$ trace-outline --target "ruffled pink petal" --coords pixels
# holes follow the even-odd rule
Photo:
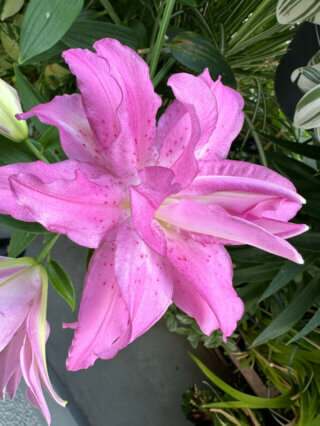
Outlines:
[[[77,324],[75,324],[75,334],[69,351],[69,355],[67,361],[67,369],[74,371],[88,367],[94,364],[97,358],[109,359],[115,356],[120,349],[128,344],[131,336],[131,326],[129,320],[128,310],[114,275],[114,264],[115,244],[105,240],[98,249],[94,252],[85,281],[85,285],[82,296]]]
[[[242,316],[244,311],[244,307],[240,298],[236,294],[232,286],[232,277],[233,273],[231,259],[225,248],[221,245],[208,245],[190,240],[181,239],[178,235],[171,234],[167,234],[168,253],[168,257],[179,272],[188,282],[181,280],[175,281],[174,287],[173,300],[178,306],[189,314],[195,317],[204,333],[209,334],[214,330],[218,328],[222,330],[224,337],[230,336],[234,331],[238,321]]]
[[[8,214],[19,220],[29,222],[35,220],[30,213],[27,208],[18,203],[11,189],[9,181],[9,176],[21,173],[28,173],[37,176],[47,183],[51,183],[57,179],[74,179],[76,170],[80,169],[85,173],[88,178],[96,178],[105,173],[105,169],[85,163],[83,163],[73,160],[65,161],[53,164],[49,164],[39,161],[28,163],[18,163],[0,167],[0,199],[7,201],[0,204],[0,214]]]
[[[304,224],[299,224],[287,222],[283,222],[271,219],[262,218],[260,219],[251,220],[251,222],[257,225],[271,233],[281,238],[288,239],[306,232],[310,228]]]
[[[11,340],[5,348],[0,350],[0,397],[3,401],[7,390],[11,399],[13,398],[16,390],[16,385],[19,383],[21,375],[20,366],[20,351],[24,340],[25,334],[25,327],[23,326],[17,329]]]
[[[122,199],[123,193],[113,178],[107,178],[108,184],[97,184],[87,178],[82,171],[76,169],[74,178],[68,179],[58,178],[50,184],[42,180],[42,176],[37,176],[26,174],[11,176],[10,180],[12,191],[20,204],[27,208],[34,221],[39,222],[50,231],[65,234],[72,240],[81,245],[94,248],[98,247],[106,231],[115,225],[122,214],[122,209],[118,206]]]
[[[45,399],[43,394],[37,362],[33,353],[32,346],[28,338],[26,336],[20,353],[20,362],[22,374],[28,388],[27,395],[30,402],[37,408],[41,411],[49,426],[51,423],[51,416]]]
[[[109,65],[110,70],[110,74],[117,82],[121,88],[123,97],[120,106],[117,111],[123,136],[120,140],[116,142],[112,150],[112,155],[120,160],[125,164],[121,167],[131,166],[133,160],[136,164],[137,169],[150,164],[154,164],[156,152],[154,149],[156,114],[158,109],[161,104],[161,99],[154,91],[153,85],[150,79],[148,66],[145,62],[138,54],[128,47],[123,45],[114,39],[106,38],[95,43],[94,47],[98,54],[104,58]]]
[[[14,337],[15,333],[19,330],[27,315],[29,308],[28,304],[15,313],[11,315],[6,317],[0,314],[0,352],[5,349],[10,342]],[[1,361],[0,364],[1,366]]]
[[[66,402],[60,398],[54,389],[50,381],[47,370],[45,350],[45,344],[50,332],[49,326],[46,322],[45,316],[46,314],[47,298],[46,289],[43,290],[34,301],[31,308],[26,321],[26,332],[32,348],[33,356],[33,362],[40,380],[45,387],[51,397],[60,405],[65,406]]]
[[[21,321],[26,312],[26,309],[37,293],[42,284],[42,278],[38,267],[31,265],[22,272],[7,278],[1,283],[0,290],[0,314],[8,318],[8,327],[11,322],[13,326]],[[14,313],[14,317],[10,318]]]
[[[171,167],[177,175],[177,180],[186,187],[191,182],[196,172],[197,164],[194,158],[194,151],[195,145],[205,143],[213,132],[217,122],[218,116],[216,101],[214,96],[206,84],[201,79],[188,74],[183,73],[174,75],[169,79],[168,83],[172,88],[177,100],[173,102],[159,120],[157,131],[157,142],[160,152],[158,164],[162,166]],[[184,165],[185,170],[183,170],[183,161]],[[182,173],[181,177],[178,176]]]
[[[201,161],[204,160],[223,159],[227,157],[231,144],[239,133],[243,125],[244,118],[244,114],[242,111],[244,104],[242,96],[236,91],[222,84],[220,79],[213,83],[209,74],[208,69],[206,69],[200,77],[210,88],[217,102],[218,114],[218,119],[216,127],[208,140],[205,140],[197,145],[196,157],[199,161],[199,166],[201,169]]]
[[[134,230],[130,218],[120,226],[116,240],[115,267],[115,275],[123,298],[128,308],[130,321],[132,325],[132,334],[130,340],[131,342],[146,331],[156,322],[162,317],[169,305],[172,297],[172,267],[169,262],[165,257],[161,256],[147,246]]]
[[[300,202],[290,201],[286,199],[277,198],[279,199],[271,199],[259,202],[257,205],[250,209],[245,213],[245,218],[248,218],[248,220],[259,218],[267,218],[279,221],[287,221],[293,218],[301,208],[301,203],[306,201],[302,198]]]
[[[26,113],[18,114],[17,118],[25,120],[33,116],[37,116],[41,122],[57,127],[59,131],[62,146],[64,151],[69,158],[100,165],[105,167],[105,160],[98,150],[94,140],[93,135],[83,108],[81,97],[79,94],[56,96],[51,102],[44,104],[39,104]]]
[[[154,214],[165,198],[174,193],[178,192],[181,188],[179,184],[171,184],[175,176],[171,169],[157,166],[149,166],[140,171],[139,176],[141,180],[141,185],[130,187],[131,209],[133,222],[135,229],[146,244],[158,253],[162,255],[166,255],[166,240],[163,232],[154,220]]]
[[[191,200],[184,199],[177,203],[169,206],[161,206],[156,213],[157,218],[183,229],[194,232],[211,235],[228,240],[232,240],[238,243],[247,244],[254,246],[266,251],[289,259],[297,263],[304,263],[301,255],[286,241],[274,235],[260,227],[244,219],[228,214],[222,207],[213,205],[209,207]]]

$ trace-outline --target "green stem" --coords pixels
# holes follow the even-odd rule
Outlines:
[[[28,147],[32,152],[38,159],[43,161],[47,163],[49,163],[49,162],[46,158],[36,147],[29,139],[26,139],[25,142]]]
[[[45,258],[50,252],[51,249],[58,239],[60,235],[59,234],[55,234],[54,236],[47,244],[43,249],[37,258],[38,259],[36,259],[38,263],[42,263]]]
[[[260,159],[261,164],[266,167],[268,167],[267,159],[266,158],[262,143],[260,138],[258,134],[255,129],[254,125],[253,124],[249,118],[247,114],[245,114],[245,118],[252,135],[255,141],[258,151]]]
[[[169,23],[175,3],[175,0],[166,0],[166,4],[160,25],[154,48],[152,55],[150,66],[150,76],[152,80],[154,77],[158,63],[162,46],[164,42],[165,36]]]
[[[108,13],[113,22],[118,25],[121,25],[121,21],[114,9],[109,1],[110,0],[100,0],[100,2]]]
[[[174,58],[170,58],[166,63],[155,76],[152,81],[155,88],[158,85],[165,76],[167,73],[171,68],[175,62],[175,60]]]

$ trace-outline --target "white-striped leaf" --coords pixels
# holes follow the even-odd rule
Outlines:
[[[319,84],[305,94],[302,98],[297,105],[294,118],[294,124],[298,127],[307,129],[311,129],[316,127],[320,127],[320,84]]]
[[[320,50],[309,60],[308,65],[311,65],[320,64]]]
[[[317,142],[320,143],[320,127],[316,127],[314,130],[314,136]]]
[[[307,92],[318,84],[320,84],[320,64],[313,65],[306,65],[308,66],[298,68],[293,71],[291,75],[291,81],[297,84],[301,91],[305,93]]]
[[[320,4],[319,0],[279,0],[277,6],[277,19],[280,24],[288,24],[297,22],[301,22],[307,20],[319,24],[320,22]]]

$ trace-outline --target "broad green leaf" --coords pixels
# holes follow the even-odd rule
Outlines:
[[[303,67],[298,68],[293,71],[291,75],[291,81],[297,84],[301,91],[305,93],[307,92],[318,84],[320,84],[320,64],[316,64],[314,65],[310,65]]]
[[[29,162],[37,160],[27,147],[23,144],[16,144],[4,137],[4,136],[0,135],[0,165],[4,165],[11,164],[19,162]]]
[[[311,421],[308,426],[319,426],[320,424],[320,413],[316,418]]]
[[[3,22],[0,29],[1,41],[3,47],[5,51],[12,60],[17,61],[19,54],[19,27],[14,24],[5,22]]]
[[[260,302],[265,299],[269,297],[278,291],[286,285],[292,280],[299,274],[305,270],[309,268],[310,264],[312,264],[314,260],[313,258],[309,258],[304,264],[297,264],[288,260],[281,268],[277,274],[273,279],[261,297]]]
[[[43,62],[55,59],[61,59],[61,55],[63,51],[68,49],[68,47],[61,41],[57,43],[49,49],[42,53],[33,57],[26,61],[25,62],[24,64],[34,63]]]
[[[255,347],[265,343],[283,334],[289,330],[294,326],[310,307],[314,305],[319,297],[320,273],[319,273],[308,283],[304,289],[297,294],[295,296],[289,305],[279,314],[275,320],[271,322],[253,342],[251,346]]]
[[[294,117],[294,124],[298,127],[306,129],[311,129],[320,126],[320,83],[306,93],[298,103],[296,109]]]
[[[41,136],[39,141],[43,149],[52,149],[60,147],[61,145],[60,143],[59,132],[57,128],[53,126],[50,126]]]
[[[297,22],[301,22],[307,20],[320,24],[320,4],[318,0],[279,0],[277,6],[277,19],[280,24],[288,24]]]
[[[24,3],[24,0],[3,0],[1,6],[1,13],[0,20],[2,21],[14,15],[19,12],[19,11],[22,7]]]
[[[92,20],[84,21],[86,20],[76,21],[62,39],[62,40],[69,48],[85,48],[92,49],[94,42],[106,37],[114,38],[124,44],[136,49],[138,48],[138,44],[136,34],[132,29],[110,23]]]
[[[44,103],[45,101],[39,93],[35,88],[22,73],[18,67],[14,65],[14,70],[18,87],[18,91],[22,105],[25,111],[29,110],[40,103]],[[40,133],[43,133],[47,128],[48,130],[48,125],[41,123],[36,117],[32,117],[31,120]]]
[[[15,219],[8,215],[0,215],[0,225],[8,226],[8,227],[32,233],[39,234],[45,233],[48,232],[43,226],[39,224],[34,222],[25,222],[19,221]]]
[[[317,311],[306,325],[289,341],[288,344],[292,343],[307,335],[316,328],[320,325],[320,307]]]
[[[309,145],[278,138],[262,133],[260,133],[266,140],[271,141],[277,145],[282,147],[295,153],[300,154],[304,156],[318,160],[320,160],[320,147],[318,146]]]
[[[9,246],[9,251],[8,253],[9,257],[18,257],[31,243],[35,238],[36,234],[16,229],[12,233]]]
[[[21,30],[20,47],[19,63],[23,63],[32,58],[46,51],[56,44],[71,26],[83,8],[83,0],[31,0],[26,10]]]
[[[75,294],[73,286],[69,277],[62,267],[57,262],[53,260],[49,260],[46,266],[47,273],[50,280],[52,284],[56,290],[67,302],[71,307],[73,311],[75,307]]]
[[[234,85],[236,84],[235,78],[230,67],[217,49],[208,41],[195,33],[187,31],[188,32],[181,32],[174,37],[168,44],[172,54],[175,59],[188,68],[197,73],[201,73],[207,66],[209,68],[211,76],[216,80],[221,74],[222,80],[225,84]]]
[[[290,406],[291,402],[289,397],[293,394],[293,390],[286,395],[282,395],[278,397],[274,398],[263,398],[250,395],[239,391],[229,385],[222,380],[213,373],[197,358],[193,355],[189,353],[189,354],[205,375],[218,387],[224,392],[233,398],[237,400],[228,402],[236,407],[259,408],[276,408]],[[203,407],[209,407],[214,406],[211,404],[207,404]]]

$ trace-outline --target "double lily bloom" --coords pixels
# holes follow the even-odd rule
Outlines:
[[[243,126],[243,99],[237,92],[218,81],[212,82],[207,69],[199,77],[184,73],[174,75],[168,80],[176,98],[156,123],[156,115],[162,101],[154,91],[147,65],[134,51],[112,39],[104,39],[94,43],[95,52],[79,49],[67,50],[63,55],[77,81],[81,94],[58,96],[48,103],[39,105],[18,117],[23,120],[35,115],[43,122],[59,128],[62,146],[69,160],[50,165],[42,162],[16,164],[0,167],[0,208],[0,213],[9,214],[19,220],[39,222],[50,231],[66,235],[78,244],[95,249],[87,274],[77,323],[68,325],[76,330],[66,367],[73,370],[90,367],[97,358],[108,359],[146,331],[161,318],[172,301],[181,309],[196,319],[202,331],[207,334],[220,327],[225,338],[231,335],[243,313],[243,305],[232,286],[232,263],[224,244],[248,244],[299,263],[303,262],[301,256],[285,239],[306,231],[306,226],[288,222],[296,214],[304,200],[287,179],[262,166],[226,159],[231,144]]]
[[[49,327],[46,321],[47,291],[47,277],[45,269],[32,258],[12,259],[0,257],[0,398],[4,401],[7,391],[10,398],[14,397],[22,375],[26,383],[26,389],[27,397],[33,405],[40,409],[49,425],[51,420],[49,411],[42,390],[42,384],[56,402],[63,406],[67,404],[55,392],[49,380],[46,363],[45,350],[45,343],[49,333]]]

